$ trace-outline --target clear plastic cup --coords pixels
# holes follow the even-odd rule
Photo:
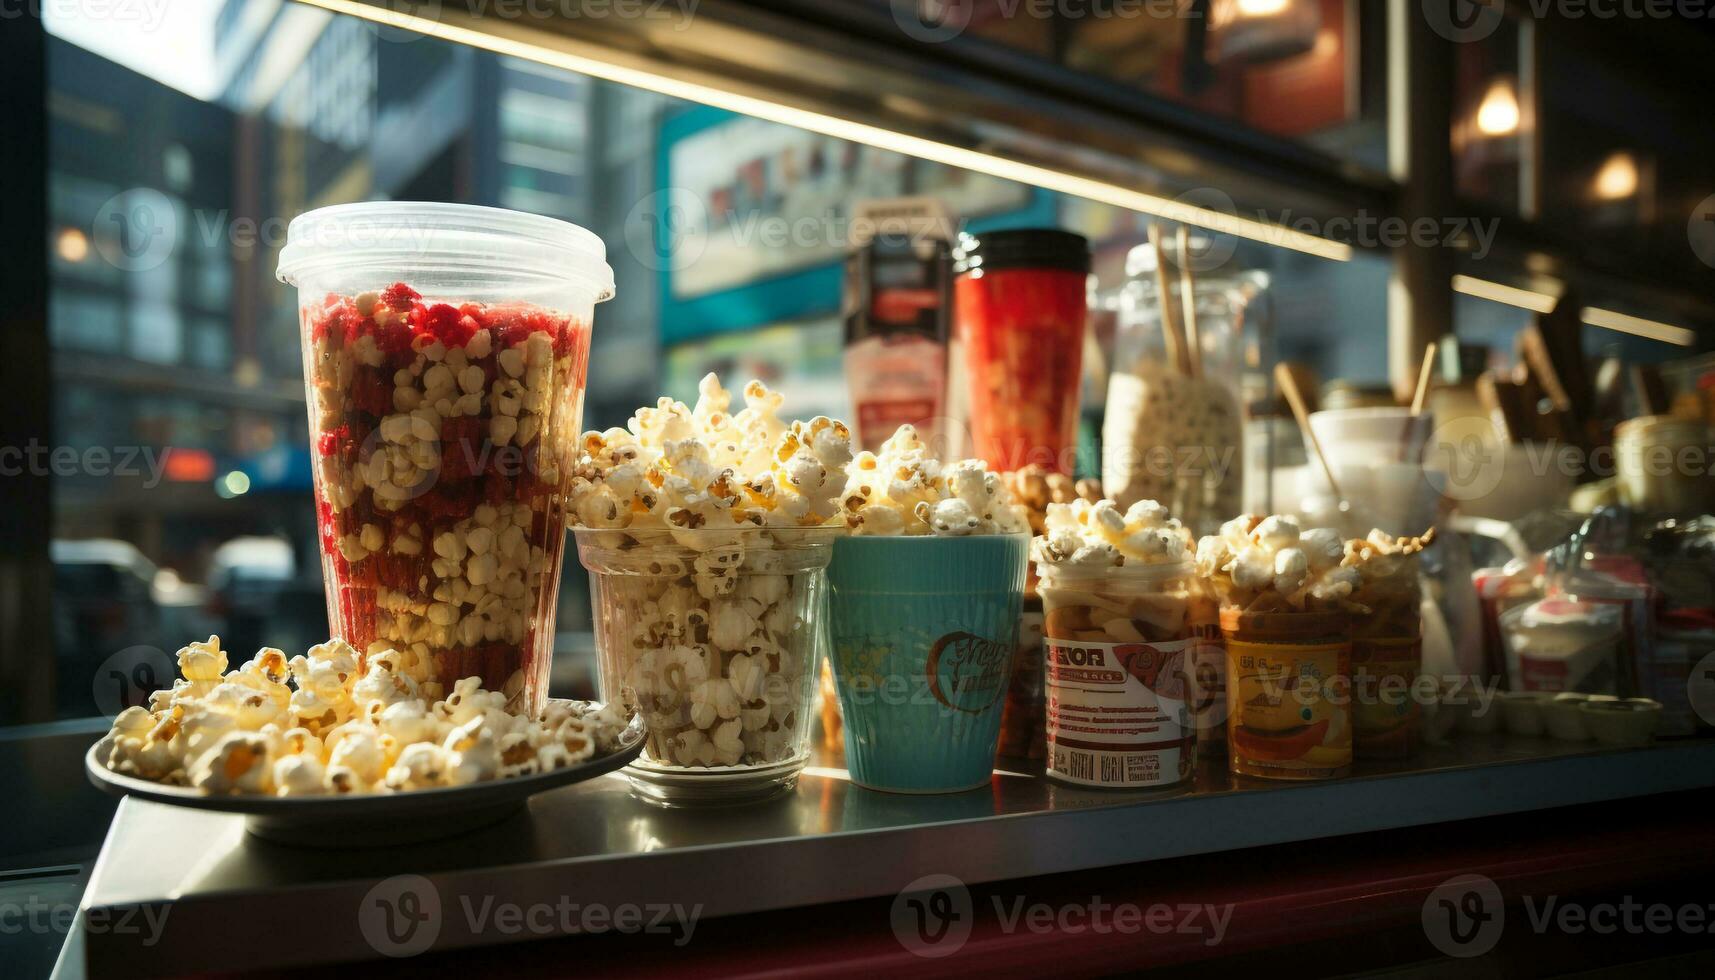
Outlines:
[[[833,543],[844,528],[697,530],[573,528],[580,560],[590,574],[602,698],[621,701],[643,713],[650,732],[642,756],[625,770],[636,794],[647,801],[668,806],[753,802],[790,790],[808,760],[822,645],[819,639]]]
[[[291,223],[278,268],[279,279],[298,288],[317,516],[331,631],[363,652],[390,647],[419,659],[444,691],[460,678],[479,676],[485,688],[507,692],[512,710],[538,712],[546,699],[562,548],[566,494],[580,428],[593,307],[614,293],[602,241],[576,225],[534,215],[463,205],[392,202],[338,206],[305,213]]]

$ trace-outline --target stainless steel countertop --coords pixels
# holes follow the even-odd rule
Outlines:
[[[357,912],[380,880],[406,874],[425,876],[438,896],[442,913],[432,950],[562,934],[558,926],[506,935],[467,912],[490,899],[518,905],[677,903],[712,917],[889,895],[926,874],[950,874],[970,884],[1704,787],[1715,785],[1715,738],[1629,751],[1602,751],[1543,740],[1466,736],[1454,746],[1429,747],[1411,764],[1364,764],[1347,780],[1307,784],[1235,783],[1216,760],[1205,760],[1192,789],[1149,792],[1081,790],[1036,777],[997,771],[988,789],[946,796],[894,796],[853,786],[837,763],[810,767],[793,795],[743,808],[669,811],[640,803],[618,775],[540,795],[514,819],[465,836],[411,847],[320,851],[284,847],[249,838],[240,818],[127,800],[119,808],[85,895],[77,932],[89,976],[137,976],[375,958],[379,950],[366,939]]]

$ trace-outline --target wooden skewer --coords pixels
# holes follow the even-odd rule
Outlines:
[[[1434,363],[1438,349],[1437,341],[1430,341],[1426,348],[1411,406],[1411,416],[1415,418],[1422,415],[1424,410]]]
[[[1426,348],[1411,406],[1410,414],[1402,427],[1397,457],[1400,462],[1408,461],[1412,438],[1419,420],[1423,415],[1433,367],[1438,348],[1437,341],[1431,341]]]
[[[1201,378],[1203,374],[1200,335],[1195,306],[1195,280],[1191,262],[1188,227],[1182,224],[1176,230],[1176,250],[1180,275],[1180,292],[1190,377]]]
[[[1288,402],[1305,442],[1311,449],[1318,461],[1341,510],[1348,509],[1347,501],[1340,489],[1328,458],[1310,425],[1307,404],[1289,368],[1283,363],[1277,363],[1274,374],[1277,386]]]
[[[1155,275],[1161,312],[1161,321],[1167,355],[1176,371],[1189,375],[1189,366],[1184,340],[1171,299],[1171,293],[1167,271],[1166,255],[1163,243],[1164,232],[1159,221],[1150,221],[1148,228],[1149,239],[1155,260]]]
[[[1665,414],[1669,411],[1671,404],[1660,369],[1652,365],[1640,365],[1632,366],[1631,378],[1640,406],[1640,413],[1644,415],[1658,415]]]

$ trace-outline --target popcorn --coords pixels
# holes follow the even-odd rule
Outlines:
[[[1212,584],[1226,604],[1252,612],[1301,611],[1329,608],[1357,611],[1363,608],[1350,600],[1358,579],[1357,571],[1342,566],[1348,550],[1334,530],[1325,528],[1303,530],[1288,517],[1243,515],[1222,525],[1219,534],[1206,536],[1197,543],[1196,560],[1198,574]]]
[[[298,796],[321,795],[330,791],[326,779],[326,769],[320,759],[313,755],[298,753],[286,754],[275,763],[272,777],[277,796]]]
[[[1080,498],[1067,503],[1048,503],[1043,522],[1043,534],[1032,542],[1032,557],[1045,571],[1079,569],[1096,570],[1182,563],[1190,559],[1187,533],[1165,508],[1153,501],[1140,501],[1122,512],[1114,502],[1105,499],[1093,501]]]
[[[883,443],[878,452],[859,452],[845,466],[845,485],[838,502],[854,535],[959,535],[1023,533],[1030,528],[1028,513],[1015,502],[1005,481],[981,460],[968,459],[945,464],[933,458],[913,426],[903,425]]]
[[[847,524],[841,498],[853,457],[849,427],[827,416],[789,422],[780,417],[784,398],[757,380],[734,395],[712,373],[701,380],[694,408],[667,397],[636,411],[625,428],[584,433],[572,468],[570,522],[577,528],[584,561],[601,578],[597,616],[604,675],[622,689],[618,699],[641,710],[651,729],[644,760],[653,765],[698,767],[779,764],[806,751],[809,686],[799,682],[815,654],[814,638],[805,626],[817,565],[805,557],[821,555]],[[780,737],[745,739],[764,728]],[[777,719],[773,697],[789,703]]]
[[[234,731],[224,734],[209,751],[203,754],[191,768],[190,784],[211,794],[259,792],[268,786],[271,776],[267,739],[258,733]]]
[[[589,324],[558,312],[519,303],[444,303],[426,299],[407,285],[397,283],[383,291],[313,300],[300,311],[311,347],[307,367],[319,530],[341,631],[361,650],[416,648],[427,669],[415,682],[447,685],[470,672],[498,691],[512,675],[542,676],[541,595],[554,591],[561,566],[560,499],[569,489]],[[305,718],[326,715],[331,726],[346,717],[324,697],[305,697],[297,708]],[[524,539],[522,548],[497,548],[501,528],[516,526]],[[535,710],[545,691],[516,689],[518,710]]]
[[[598,748],[613,749],[628,719],[615,710],[595,710],[578,702],[551,702],[538,717],[509,712],[510,694],[482,689],[480,677],[461,678],[443,700],[427,655],[382,647],[361,657],[346,643],[334,639],[288,661],[283,652],[267,647],[237,669],[222,674],[211,669],[227,662],[217,636],[181,650],[180,661],[199,675],[152,699],[150,708],[132,707],[119,714],[95,755],[112,771],[171,784],[195,786],[209,793],[253,793],[289,796],[400,791],[435,786],[459,786],[512,774],[546,771],[588,759]],[[738,716],[737,694],[712,691],[706,700],[718,718]],[[514,757],[505,760],[502,745],[510,746]]]
[[[571,510],[576,525],[597,528],[661,527],[686,533],[766,527],[810,527],[838,523],[841,474],[851,456],[850,431],[844,423],[823,417],[786,424],[777,416],[784,398],[756,380],[744,387],[745,409],[729,416],[731,397],[712,373],[701,380],[695,409],[667,397],[637,411],[624,429],[584,433],[573,469]],[[688,546],[711,535],[675,533],[675,539]]]
[[[1437,533],[1432,527],[1421,536],[1396,538],[1378,529],[1372,530],[1366,538],[1347,541],[1341,545],[1340,567],[1334,572],[1342,575],[1352,588],[1351,600],[1369,611],[1353,625],[1357,637],[1414,637],[1420,633],[1422,592],[1417,555],[1434,542]]]
[[[220,650],[218,637],[212,636],[206,641],[194,642],[180,649],[176,655],[181,675],[189,682],[216,682],[227,668],[226,654]]]

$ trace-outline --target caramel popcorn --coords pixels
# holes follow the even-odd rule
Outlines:
[[[1026,511],[1033,535],[1044,535],[1047,511],[1050,504],[1068,504],[1081,499],[1093,504],[1103,498],[1101,481],[1093,479],[1073,480],[1070,476],[1049,470],[1039,464],[1031,463],[1018,470],[1003,474],[1003,480],[1013,497]]]

